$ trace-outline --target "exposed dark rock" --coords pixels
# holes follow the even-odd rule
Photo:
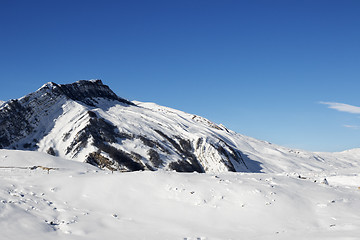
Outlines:
[[[171,170],[175,170],[177,172],[198,172],[196,168],[194,168],[194,166],[189,163],[185,161],[179,161],[175,162],[171,162],[168,166]]]
[[[159,154],[153,149],[149,149],[147,153],[148,153],[150,162],[151,162],[153,166],[157,168],[163,165],[163,161],[161,159]]]
[[[132,156],[124,151],[121,150],[109,145],[102,142],[100,142],[96,141],[94,145],[100,149],[102,151],[108,153],[111,158],[118,163],[119,166],[123,166],[127,168],[130,171],[136,171],[143,170],[145,169],[143,165],[133,160]]]
[[[182,150],[180,146],[171,138],[165,134],[161,131],[157,129],[153,130],[156,132],[165,139],[169,142],[170,142],[173,147],[180,153],[182,152]]]
[[[71,133],[69,132],[65,133],[63,136],[63,140],[62,138],[63,142],[67,141],[70,137]]]
[[[182,139],[181,137],[176,137],[180,140],[179,141],[182,151],[182,153],[188,161],[190,161],[191,164],[196,172],[203,173],[205,172],[202,166],[197,159],[197,158],[194,154],[194,150],[189,140]]]
[[[114,143],[118,134],[115,132],[116,128],[115,126],[101,118],[91,118],[88,125],[82,130],[78,132],[74,139],[68,148],[66,154],[69,154],[72,150],[75,154],[78,152],[87,145],[89,138],[92,137],[98,142],[105,142]]]
[[[80,101],[90,106],[95,106],[96,103],[98,103],[95,98],[104,98],[112,100],[116,100],[123,103],[130,105],[134,105],[133,103],[125,99],[118,97],[108,86],[103,84],[101,80],[88,81],[84,80],[81,80],[71,84],[61,84],[51,83],[47,85],[48,88],[52,88],[53,92],[65,95],[69,98],[76,101]]]
[[[243,165],[247,168],[248,168],[240,152],[241,151],[236,150],[224,141],[220,139],[218,139],[220,142],[221,143],[227,147],[230,151],[225,150],[225,148],[220,145],[212,145],[215,149],[224,156],[226,157],[226,161],[222,161],[228,168],[229,171],[231,171],[235,172],[236,170],[234,166],[231,161],[231,159]]]
[[[89,123],[84,129],[77,133],[74,139],[69,146],[66,151],[66,154],[70,154],[68,153],[73,152],[76,154],[88,144],[88,140],[92,137],[98,142],[107,142],[112,143],[116,141],[116,139],[117,135],[115,131],[116,127],[109,122],[108,122],[101,118],[90,118]]]
[[[134,135],[133,134],[129,134],[124,132],[119,132],[118,134],[117,132],[117,137],[123,140],[125,139],[129,139],[130,140],[134,139]]]
[[[47,153],[53,156],[56,156],[55,150],[51,147],[47,150]]]
[[[30,143],[25,143],[24,145],[23,143],[23,148],[28,149],[32,147],[32,144]]]
[[[18,100],[10,100],[0,111],[0,148],[4,148],[19,140],[28,134],[33,131],[33,127],[28,123],[27,115],[32,113],[32,108],[27,108],[21,105]]]
[[[226,151],[223,147],[219,145],[217,146],[213,145],[214,148],[227,159],[226,160],[225,162],[223,159],[221,160],[223,164],[224,163],[227,166],[228,170],[234,172],[236,171],[235,168],[231,162],[229,155],[230,155],[228,151]]]
[[[165,153],[170,154],[169,150],[167,149],[158,142],[156,141],[151,140],[141,135],[137,136],[134,137],[140,139],[143,143],[145,145],[151,148],[155,148],[155,147],[159,149],[160,150]]]
[[[98,154],[93,154],[89,155],[86,161],[101,168],[105,167],[109,169],[111,168],[124,167],[131,171],[145,170],[141,160],[141,155],[135,153],[129,154],[124,151],[109,145],[109,143],[113,143],[117,142],[117,139],[131,139],[135,138],[130,134],[119,132],[118,133],[118,129],[114,125],[102,118],[97,117],[89,119],[89,124],[82,130],[78,132],[76,136],[68,148],[66,154],[73,152],[75,155],[88,144],[90,138],[92,137],[94,141],[94,146],[98,148],[99,150],[107,153],[113,161],[109,159],[107,161]]]
[[[148,164],[146,162],[145,166],[146,166],[148,170],[152,171],[156,171],[156,169]]]
[[[186,140],[178,136],[175,137],[179,140],[179,144],[172,138],[163,133],[162,131],[158,130],[153,130],[156,132],[169,142],[177,151],[179,155],[184,160],[176,162],[173,162],[169,164],[169,168],[180,172],[193,172],[195,171],[201,173],[205,172],[203,168],[197,159],[193,152],[195,152],[194,151],[189,140]]]
[[[137,137],[143,142],[144,146],[145,145],[151,148],[153,148],[157,145],[156,142],[145,137],[140,135],[140,136]]]
[[[88,115],[92,118],[96,118],[97,117],[96,113],[95,113],[92,111],[88,111]]]
[[[86,162],[92,165],[96,166],[100,168],[107,168],[112,171],[116,171],[117,169],[113,167],[113,162],[109,159],[101,155],[100,152],[94,152],[89,154],[85,162]]]
[[[203,138],[199,138],[196,143],[196,149],[199,149],[201,145],[203,142]]]
[[[133,159],[137,162],[141,162],[142,156],[139,154],[135,152],[131,152],[131,155],[132,159]]]

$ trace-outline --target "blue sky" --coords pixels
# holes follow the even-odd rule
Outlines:
[[[0,100],[17,98],[34,91],[46,82],[69,83],[82,79],[101,79],[120,96],[133,100],[149,101],[203,116],[217,123],[222,123],[229,128],[243,134],[285,146],[315,151],[337,151],[359,147],[360,122],[359,101],[360,79],[360,1],[355,0],[335,1],[327,0],[295,1],[291,0],[281,1],[211,1],[184,0],[180,1],[67,1],[24,1],[0,0],[0,7]]]

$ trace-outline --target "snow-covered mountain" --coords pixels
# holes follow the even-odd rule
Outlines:
[[[112,238],[129,239],[178,239],[195,240],[246,239],[358,239],[360,232],[360,218],[358,212],[360,205],[360,148],[337,153],[315,153],[290,149],[241,135],[201,117],[151,103],[131,102],[119,97],[99,80],[91,80],[62,85],[48,83],[35,92],[16,100],[11,100],[0,106],[0,149],[0,186],[0,219],[1,239],[108,239]],[[98,167],[106,169],[131,171],[145,169],[157,171],[123,173],[119,171],[101,171]],[[166,170],[208,172],[208,174],[181,174]],[[243,173],[230,173],[230,171],[247,172]]]
[[[9,101],[0,107],[0,148],[40,151],[68,159],[87,162],[102,168],[127,171],[164,169],[182,172],[222,172],[226,171],[249,172],[278,172],[322,170],[328,167],[338,168],[358,166],[359,149],[349,152],[333,154],[327,153],[313,153],[285,148],[238,134],[221,125],[216,124],[202,117],[150,103],[132,102],[119,97],[107,86],[99,80],[81,81],[70,84],[63,84],[47,83],[35,92],[16,100]]]

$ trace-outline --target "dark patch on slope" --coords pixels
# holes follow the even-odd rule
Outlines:
[[[87,146],[88,140],[91,136],[97,141],[109,142],[111,143],[115,142],[116,138],[117,135],[115,131],[116,127],[114,126],[110,123],[101,118],[90,118],[89,123],[84,129],[80,131],[67,149],[66,154],[68,154],[72,151],[77,153],[83,148]]]
[[[228,151],[226,151],[223,147],[218,145],[219,146],[212,145],[220,154],[226,157],[227,161],[223,161],[222,159],[222,161],[228,169],[230,171],[234,172],[236,171],[235,168],[231,162]]]
[[[10,100],[0,111],[0,148],[4,148],[7,147],[18,140],[24,137],[24,134],[29,134],[33,129],[27,120],[26,115],[29,115],[32,111],[32,109],[23,107],[17,100]]]
[[[203,142],[203,138],[199,138],[196,143],[196,149],[199,149],[201,145]]]
[[[103,98],[112,100],[116,100],[123,103],[130,105],[136,105],[131,102],[125,99],[118,97],[108,86],[103,84],[101,80],[91,81],[81,80],[71,84],[60,84],[52,83],[53,87],[53,91],[59,94],[63,94],[73,100],[77,101],[81,101],[90,106],[94,106],[98,102],[93,98]]]
[[[226,157],[228,161],[226,161],[224,162],[231,172],[232,171],[236,172],[235,168],[230,159],[231,158],[237,162],[244,165],[247,169],[249,169],[248,168],[244,160],[240,151],[236,150],[233,148],[231,146],[221,139],[218,140],[225,145],[230,151],[230,152],[225,149],[220,145],[215,146],[214,144],[213,147],[217,149],[222,155]]]
[[[155,148],[155,147],[159,149],[159,150],[168,154],[170,154],[169,150],[167,149],[158,142],[147,138],[141,135],[136,136],[134,137],[140,139],[143,143],[145,145],[151,148]]]
[[[163,165],[163,161],[161,159],[159,154],[153,149],[149,149],[147,153],[148,153],[150,162],[151,162],[153,166],[157,168]]]
[[[97,114],[96,113],[92,111],[89,111],[87,112],[90,117],[93,118],[97,118]]]
[[[139,159],[139,155],[126,153],[126,152],[109,145],[108,143],[115,143],[118,138],[125,139],[134,139],[130,134],[116,132],[117,128],[109,122],[102,118],[97,117],[95,113],[89,113],[87,114],[94,116],[89,120],[89,124],[82,130],[77,134],[77,136],[68,148],[66,154],[69,154],[71,151],[77,154],[88,144],[88,140],[89,140],[91,136],[94,140],[94,146],[98,148],[101,151],[105,152],[120,166],[124,166],[131,171],[145,170]],[[97,166],[102,167],[112,168],[115,163],[108,161],[102,161],[102,159],[97,157],[99,155],[93,154],[85,161]]]
[[[156,129],[154,131],[156,132],[170,143],[176,149],[178,154],[182,159],[182,161],[174,162],[170,163],[169,166],[170,169],[180,172],[192,172],[197,171],[195,172],[203,173],[205,172],[203,168],[197,159],[193,152],[194,150],[189,140],[186,140],[177,135],[176,137],[179,141],[179,145],[176,141],[165,134],[161,131]]]
[[[85,162],[90,164],[101,168],[105,168],[105,167],[112,171],[116,171],[116,169],[111,166],[113,166],[113,162],[109,159],[105,157],[100,154],[101,151],[97,151],[99,152],[94,152],[89,154]]]
[[[109,145],[103,142],[97,141],[93,144],[101,150],[109,154],[109,156],[121,166],[124,166],[131,171],[136,171],[143,170],[145,169],[143,165],[138,162],[134,161],[131,154],[126,153],[126,152]]]
[[[55,150],[51,147],[49,147],[47,151],[48,154],[54,156],[56,156],[56,154]]]

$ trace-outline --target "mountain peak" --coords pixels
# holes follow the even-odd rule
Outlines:
[[[45,84],[35,92],[29,94],[19,99],[15,99],[11,100],[6,103],[0,103],[0,148],[8,147],[18,143],[22,139],[30,134],[34,134],[34,141],[39,138],[38,134],[41,130],[35,128],[40,128],[45,131],[49,127],[47,122],[49,118],[54,118],[52,121],[62,112],[62,106],[70,100],[80,103],[85,108],[98,106],[100,100],[111,101],[115,105],[120,104],[125,106],[136,105],[131,102],[116,95],[108,86],[103,84],[101,80],[82,80],[68,84],[58,84],[53,82],[49,82]],[[27,142],[25,146],[31,146]]]
[[[103,84],[103,82],[99,79],[94,79],[90,80],[80,80],[73,83],[67,84],[58,84],[53,82],[49,82],[43,85],[37,92],[47,91],[51,91],[57,95],[64,95],[69,98],[76,101],[80,101],[88,105],[92,106],[96,106],[96,100],[93,98],[104,98],[112,100],[116,100],[129,105],[134,105],[133,103],[116,95],[108,86]]]

